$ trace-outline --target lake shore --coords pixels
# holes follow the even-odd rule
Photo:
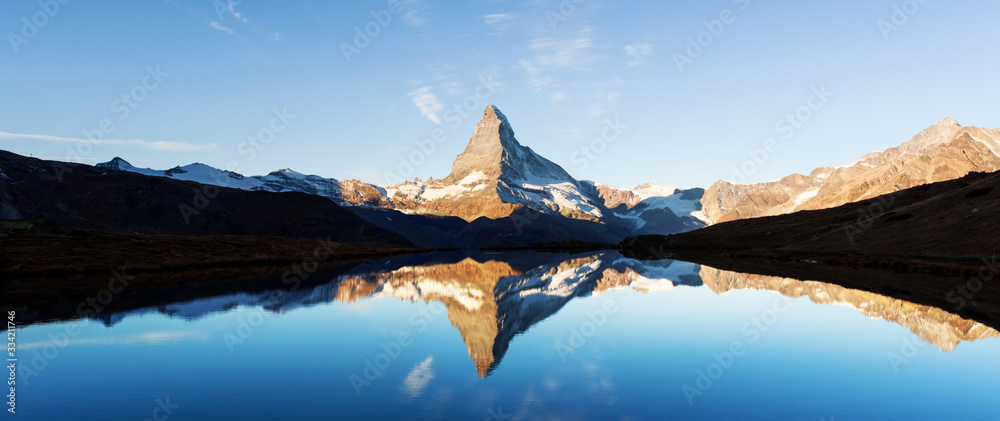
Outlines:
[[[186,236],[133,234],[58,228],[37,233],[29,230],[7,230],[0,242],[0,286],[4,292],[1,305],[15,307],[44,301],[81,299],[114,285],[116,278],[130,283],[129,287],[157,287],[177,285],[189,285],[226,280],[259,278],[270,274],[291,272],[286,278],[302,278],[322,268],[391,257],[424,253],[431,250],[414,247],[373,243],[345,243],[303,238],[244,236]]]

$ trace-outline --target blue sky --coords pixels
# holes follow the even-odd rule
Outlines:
[[[750,182],[766,181],[819,166],[849,164],[865,153],[897,145],[946,116],[966,125],[1000,127],[1000,27],[995,21],[1000,4],[984,1],[855,0],[820,2],[738,0],[618,2],[592,0],[462,1],[405,0],[389,2],[151,0],[98,2],[4,1],[0,7],[0,27],[7,42],[0,46],[0,149],[47,158],[77,159],[92,164],[120,156],[139,166],[161,169],[197,162],[255,175],[289,167],[301,172],[384,184],[388,174],[443,178],[468,140],[487,102],[496,104],[510,119],[519,140],[581,178],[629,188],[645,182],[704,188],[750,160],[747,150],[761,148],[773,137],[778,149],[742,175]],[[833,94],[791,132],[777,122],[808,104],[814,88]],[[439,141],[430,153],[420,151],[416,142],[432,138],[437,129]],[[596,142],[610,121],[616,121],[621,134]],[[102,128],[104,141],[95,145],[82,139]],[[252,146],[250,139],[271,132],[274,140]],[[679,69],[676,58],[682,53],[692,59]],[[700,39],[703,47],[689,50],[689,39]],[[412,171],[400,171],[401,160],[414,164]],[[492,91],[480,88],[481,80],[492,80]],[[376,33],[365,42],[355,31]],[[454,107],[474,109],[464,117]]]

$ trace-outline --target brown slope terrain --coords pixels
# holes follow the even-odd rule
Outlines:
[[[901,146],[869,154],[849,166],[816,168],[809,176],[795,174],[773,182],[743,185],[720,180],[707,190],[702,200],[703,211],[714,223],[763,216],[779,215],[801,210],[825,209],[929,183],[954,179],[974,171],[989,172],[1000,170],[1000,129],[986,129],[975,127],[963,127],[951,119],[945,119],[925,130]]]
[[[990,173],[973,173],[959,179],[925,185],[834,208],[721,223],[695,231],[668,236],[633,237],[622,243],[641,248],[651,246],[673,251],[703,251],[745,257],[807,256],[832,262],[883,262],[889,265],[905,261],[932,264],[981,266],[981,258],[1000,255],[1000,237],[997,232],[1000,215],[1000,172]]]

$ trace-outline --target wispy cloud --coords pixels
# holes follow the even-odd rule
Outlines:
[[[441,124],[441,120],[437,113],[442,111],[444,107],[436,96],[431,90],[431,86],[424,86],[408,94],[412,99],[415,105],[423,115],[436,124]]]
[[[406,11],[400,16],[407,22],[414,26],[419,26],[428,22],[428,18],[426,16],[426,5],[424,0],[404,0],[400,3],[400,7]]]
[[[547,38],[532,39],[528,48],[533,54],[532,58],[519,60],[519,65],[529,76],[529,87],[538,89],[556,79],[551,73],[561,70],[586,70],[603,57],[594,51],[595,47],[593,42],[589,35],[589,30],[584,29],[577,37],[563,39]]]
[[[636,45],[627,45],[623,47],[626,53],[632,59],[625,64],[631,66],[637,66],[643,64],[648,56],[652,53],[653,49],[651,44],[638,44]]]
[[[57,347],[62,348],[68,346],[91,345],[108,345],[131,344],[154,345],[159,344],[174,343],[184,340],[204,340],[209,336],[205,333],[199,332],[179,332],[162,331],[158,332],[151,332],[127,337],[81,338],[68,339],[63,341],[46,341],[25,343],[18,345],[18,349],[23,350],[51,347]]]
[[[16,133],[0,132],[0,138],[11,139],[26,139],[51,142],[72,143],[89,143],[97,145],[135,146],[160,151],[177,152],[200,151],[217,148],[214,143],[207,145],[194,145],[187,142],[165,141],[152,141],[141,139],[121,140],[123,139],[98,139],[92,140],[84,138],[74,138],[33,134],[20,134]]]
[[[234,31],[230,28],[223,25],[218,22],[214,21],[211,21],[209,25],[213,28],[230,34],[234,34]]]
[[[462,88],[462,84],[460,80],[460,75],[454,71],[454,67],[452,66],[442,64],[429,67],[429,69],[434,75],[435,84],[443,88],[447,94],[456,96],[461,95],[465,92]]]
[[[566,100],[568,97],[565,93],[561,92],[556,92],[552,94],[551,94],[550,98],[553,103],[558,103]]]
[[[594,45],[589,37],[576,38],[561,40],[546,38],[534,39],[528,49],[536,53],[534,61],[539,67],[557,68],[569,68],[590,65],[602,57],[592,52]]]
[[[236,10],[237,3],[232,0],[229,0],[225,6],[225,8],[221,7],[221,2],[215,2],[218,16],[221,22],[225,17],[227,13],[243,23],[247,23],[248,19],[241,13]]]
[[[514,16],[507,13],[499,13],[495,14],[482,15],[482,18],[485,24],[493,28],[494,32],[490,33],[491,36],[500,36],[510,25],[513,20]]]
[[[279,32],[274,32],[274,33],[271,39],[273,41],[280,41],[282,38]]]
[[[415,366],[403,381],[403,390],[411,397],[418,397],[423,391],[434,377],[433,370],[431,366],[433,362],[433,357],[429,357]]]

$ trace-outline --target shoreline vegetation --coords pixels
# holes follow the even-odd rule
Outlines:
[[[57,228],[50,225],[18,221],[19,227],[11,229],[12,222],[5,222],[7,228],[0,234],[0,285],[3,291],[2,305],[16,307],[42,302],[79,300],[105,288],[116,278],[133,279],[133,288],[192,285],[239,279],[254,279],[290,271],[296,276],[305,277],[313,272],[335,266],[400,256],[425,253],[432,250],[417,247],[376,243],[347,243],[305,238],[225,235],[204,235],[192,236],[120,233],[103,231]]]

